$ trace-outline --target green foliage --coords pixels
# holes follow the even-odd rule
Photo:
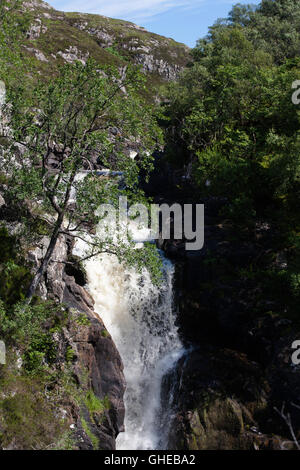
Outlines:
[[[25,36],[29,26],[29,19],[28,15],[25,11],[21,11],[22,5],[22,0],[2,0],[0,4],[0,79],[6,83],[8,94],[14,89],[25,89],[24,85],[26,80],[24,77],[28,62],[25,58],[21,47],[21,43]],[[20,76],[20,70],[23,70],[23,77]]]
[[[65,358],[67,363],[72,363],[74,359],[75,355],[75,353],[71,346],[68,346],[66,351]]]
[[[136,68],[128,66],[122,77],[114,67],[106,68],[105,74],[100,73],[98,64],[92,60],[88,60],[86,64],[79,62],[61,67],[59,75],[49,84],[42,81],[38,83],[30,97],[18,92],[12,97],[11,118],[11,127],[15,130],[11,139],[11,148],[7,150],[5,162],[7,171],[10,175],[10,182],[5,192],[5,198],[21,206],[24,200],[30,200],[33,206],[39,205],[40,209],[56,215],[56,222],[52,229],[52,240],[56,241],[60,233],[66,233],[74,238],[78,236],[87,240],[86,233],[86,226],[94,226],[102,220],[96,213],[100,204],[107,203],[117,204],[119,196],[126,194],[130,201],[139,200],[142,196],[139,186],[139,174],[141,170],[147,175],[153,167],[152,151],[161,143],[161,134],[152,108],[141,99],[140,92],[144,87],[145,79]],[[119,179],[100,178],[92,171],[84,178],[80,177],[83,169],[93,170],[95,154],[101,160],[101,164],[110,170],[123,172],[123,189],[120,188]],[[114,252],[123,260],[127,259],[128,250],[107,242],[103,243],[95,237],[91,246],[93,253]],[[137,161],[127,156],[128,141],[139,146],[139,160]],[[15,142],[22,142],[26,153],[17,157],[14,145]],[[62,230],[63,217],[68,217],[69,223],[67,229]],[[56,155],[57,164],[55,172],[49,162]],[[43,269],[50,260],[54,247],[52,243],[51,254],[44,262]],[[40,233],[50,228],[45,224],[38,228]],[[76,201],[71,201],[71,193],[76,190]],[[18,158],[19,167],[14,163]]]
[[[126,57],[123,56],[120,52],[116,46],[111,46],[106,48],[106,51],[111,53],[112,54],[121,59],[127,61]]]
[[[146,267],[151,274],[152,282],[157,285],[162,281],[163,272],[162,267],[163,269],[162,261],[156,246],[150,243],[145,243],[142,249],[131,249],[127,251],[125,262],[128,266],[134,266],[140,273]]]
[[[0,298],[8,305],[12,305],[20,300],[24,299],[24,294],[30,283],[32,276],[30,272],[28,264],[26,263],[21,254],[21,249],[16,236],[10,236],[5,227],[0,227],[0,242],[1,246],[0,261]]]
[[[36,450],[56,448],[58,443],[66,433],[68,427],[66,422],[57,417],[57,409],[51,401],[45,400],[45,383],[39,379],[34,379],[22,376],[17,371],[5,370],[0,371],[0,446],[5,448],[13,443],[15,447],[20,450]]]
[[[101,336],[105,338],[109,337],[110,336],[108,331],[105,329],[104,328],[101,332]]]
[[[9,261],[0,267],[0,296],[8,305],[12,305],[20,300],[24,299],[26,290],[27,290],[30,284],[32,277],[31,273],[27,267],[18,265],[13,262],[15,261]]]
[[[56,344],[53,338],[53,332],[58,330],[67,323],[67,315],[62,307],[51,302],[39,303],[30,306],[25,303],[21,302],[9,308],[5,308],[3,302],[0,302],[0,337],[5,340],[8,345],[16,346],[21,350],[24,370],[33,374],[39,374],[46,364],[51,365],[56,361],[57,355],[57,349]]]
[[[79,314],[77,315],[75,321],[78,325],[83,326],[89,326],[91,323],[86,314],[81,313],[77,313]]]
[[[81,421],[82,427],[85,433],[86,433],[90,440],[92,444],[93,448],[93,450],[98,450],[99,448],[99,441],[98,439],[93,433],[89,427],[89,426],[86,420],[82,417],[81,416]]]
[[[198,198],[216,198],[221,202],[218,217],[224,224],[226,236],[234,242],[253,243],[261,253],[268,252],[268,256],[261,255],[240,272],[236,272],[236,266],[227,265],[222,257],[206,258],[205,267],[213,270],[214,282],[203,287],[224,301],[230,295],[230,299],[240,296],[241,284],[245,286],[248,308],[247,315],[251,318],[265,313],[265,298],[274,304],[274,313],[299,322],[300,222],[299,206],[300,202],[300,111],[292,102],[292,83],[300,77],[299,49],[300,45],[300,3],[288,0],[263,0],[258,7],[238,4],[232,10],[227,19],[217,21],[211,28],[207,37],[198,41],[196,48],[192,51],[193,61],[177,82],[170,85],[165,93],[166,101],[163,107],[168,157],[181,168],[188,164],[192,165],[192,183]],[[269,232],[265,232],[258,241],[256,229],[263,220],[268,222]],[[283,265],[276,261],[279,252],[285,254],[286,261]],[[231,287],[230,294],[223,288],[228,282]]]

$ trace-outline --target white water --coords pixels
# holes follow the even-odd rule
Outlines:
[[[98,258],[90,259],[86,264],[90,292],[95,301],[95,311],[100,315],[112,337],[122,357],[127,388],[125,395],[125,432],[120,434],[117,440],[117,450],[149,450],[162,449],[167,445],[164,441],[166,416],[171,410],[161,410],[161,387],[163,376],[172,368],[184,351],[177,332],[173,302],[173,282],[174,268],[171,262],[164,258],[164,281],[162,285],[158,286],[153,285],[150,275],[146,268],[140,273],[124,268],[113,255],[105,254]]]

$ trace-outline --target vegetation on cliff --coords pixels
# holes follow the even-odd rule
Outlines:
[[[30,75],[35,71],[34,62],[24,54],[23,40],[28,28],[27,20],[31,16],[20,17],[21,2],[9,1],[1,4],[1,77],[7,85],[7,94],[1,105],[1,216],[3,220],[0,235],[4,249],[0,262],[1,291],[0,334],[7,347],[7,366],[0,366],[3,389],[0,406],[0,444],[2,448],[38,449],[89,446],[96,448],[113,447],[122,409],[119,398],[113,406],[108,396],[103,396],[100,371],[93,373],[90,369],[96,366],[102,342],[106,350],[110,344],[112,368],[114,357],[119,373],[115,380],[119,387],[120,400],[123,394],[122,366],[112,340],[99,320],[90,328],[91,300],[81,308],[86,312],[85,318],[87,323],[80,321],[80,343],[85,343],[81,336],[92,335],[98,327],[97,346],[86,356],[73,339],[77,334],[76,324],[80,313],[70,314],[70,307],[45,302],[35,296],[39,284],[47,278],[47,290],[50,286],[47,270],[61,237],[71,243],[75,238],[86,239],[90,249],[88,257],[104,252],[114,253],[124,262],[143,265],[149,262],[158,275],[158,254],[149,246],[134,253],[131,245],[112,240],[104,241],[94,236],[92,242],[88,235],[102,218],[95,212],[101,203],[117,204],[119,195],[127,196],[134,202],[144,197],[138,186],[138,178],[141,168],[146,174],[152,166],[152,152],[161,141],[161,134],[151,107],[141,97],[145,78],[136,67],[129,64],[121,71],[111,65],[102,64],[89,57],[84,63],[80,60],[60,66],[51,81],[38,73],[33,80]],[[98,178],[93,170],[101,167],[123,173],[123,185],[118,179]],[[40,243],[45,251],[39,262],[29,262],[27,254]],[[138,161],[128,157],[128,144],[136,146],[139,151]],[[84,377],[84,362],[90,361],[89,368],[92,377]],[[56,259],[56,263],[64,263],[70,267],[74,260]],[[69,429],[71,424],[76,428],[77,435]],[[64,282],[57,277],[54,282]],[[34,420],[38,425],[32,430]],[[22,64],[25,70],[20,76]],[[41,407],[45,411],[38,416]],[[79,177],[85,171],[84,178]]]
[[[57,75],[58,67],[66,63],[73,63],[77,61],[84,63],[90,58],[97,62],[101,67],[112,66],[122,70],[130,64],[138,66],[146,75],[146,86],[143,94],[151,100],[158,95],[158,87],[167,80],[175,79],[189,60],[189,47],[172,40],[149,32],[129,22],[107,18],[99,15],[93,15],[78,13],[65,13],[56,10],[43,1],[37,0],[26,1],[20,0],[17,10],[22,10],[21,16],[24,34],[21,42],[23,59],[30,59],[30,66],[28,74],[33,82],[38,77],[46,81]],[[25,71],[23,65],[22,72],[23,77]]]
[[[265,258],[267,269],[261,258],[246,275],[262,283],[264,292],[270,292],[275,286],[274,295],[280,304],[279,311],[287,307],[289,315],[296,319],[299,296],[299,233],[300,229],[299,206],[300,147],[299,140],[300,120],[299,110],[292,100],[293,91],[292,84],[300,77],[300,64],[298,55],[300,7],[298,3],[287,1],[263,1],[257,9],[239,5],[233,8],[228,19],[218,21],[210,30],[208,37],[200,40],[192,53],[194,61],[185,71],[178,82],[170,85],[166,108],[168,149],[171,159],[177,165],[192,166],[193,179],[199,190],[199,196],[225,198],[219,215],[232,227],[232,235],[242,240],[254,240],[259,222],[272,229],[273,237],[271,248],[274,258],[279,251],[289,260],[287,268],[270,268],[272,253],[268,252],[269,261]]]
[[[214,346],[212,358],[226,357],[228,349],[234,350],[242,364],[245,355],[256,363],[264,382],[260,382],[247,371],[247,384],[236,388],[234,371],[230,375],[230,360],[223,368],[219,383],[205,385],[203,375],[192,377],[190,383],[196,398],[188,406],[189,393],[183,394],[182,405],[186,428],[180,438],[190,440],[191,448],[206,448],[207,440],[217,438],[212,448],[231,448],[234,429],[226,430],[226,423],[217,423],[205,434],[204,430],[214,412],[219,416],[219,398],[236,400],[240,409],[245,406],[262,438],[241,429],[237,434],[237,448],[284,448],[284,443],[277,439],[265,439],[264,433],[278,434],[294,440],[286,423],[275,409],[279,410],[285,401],[298,439],[299,427],[297,366],[291,362],[293,341],[299,337],[300,261],[300,225],[299,210],[300,182],[299,109],[293,96],[300,76],[299,45],[300,38],[299,29],[300,4],[289,0],[263,0],[259,6],[236,5],[227,18],[219,20],[211,27],[207,37],[199,40],[192,54],[193,60],[176,83],[169,84],[164,107],[168,158],[176,168],[180,168],[194,190],[192,197],[185,184],[181,184],[193,202],[206,202],[206,232],[204,249],[198,256],[188,257],[180,302],[180,320],[185,336],[195,344]],[[189,421],[186,409],[193,409],[195,422]],[[209,404],[202,397],[206,386],[209,387]],[[207,353],[200,351],[198,360]],[[289,442],[290,449],[295,447],[295,442]]]
[[[179,449],[228,448],[268,448],[282,445],[282,438],[265,438],[275,432],[286,440],[289,431],[274,410],[286,399],[298,432],[300,417],[298,407],[299,383],[289,362],[288,350],[299,328],[300,272],[299,207],[300,187],[300,113],[292,98],[294,82],[300,78],[299,4],[290,0],[263,0],[258,7],[235,5],[228,18],[219,20],[191,52],[183,45],[147,32],[130,23],[92,15],[58,12],[39,0],[24,2],[9,0],[0,3],[0,77],[7,85],[7,102],[2,108],[0,211],[3,222],[0,229],[0,337],[7,345],[7,365],[0,365],[0,448],[30,449],[79,448],[112,449],[123,420],[122,400],[124,385],[121,362],[109,334],[100,320],[93,317],[93,302],[83,288],[85,275],[79,262],[71,255],[75,238],[90,241],[89,257],[103,251],[113,253],[121,260],[139,267],[146,264],[158,281],[160,273],[157,251],[147,244],[142,251],[112,239],[107,243],[97,239],[94,228],[101,220],[95,209],[106,201],[116,205],[120,195],[126,195],[133,202],[146,200],[140,186],[140,176],[153,170],[152,152],[162,146],[162,134],[158,120],[165,131],[167,161],[183,175],[176,188],[183,199],[187,193],[191,203],[205,202],[208,218],[204,251],[185,255],[180,276],[188,272],[179,302],[181,333],[187,343],[203,347],[184,359],[183,386],[179,395],[170,444]],[[101,168],[123,173],[123,182],[94,175]],[[162,83],[175,79],[186,64],[178,80],[164,87],[163,105],[152,105]],[[58,288],[48,272],[55,251],[63,247],[56,263]],[[106,394],[109,379],[117,385],[119,396]],[[47,302],[35,295],[42,284]],[[129,157],[132,144],[139,155],[137,159]],[[93,240],[86,238],[87,232],[93,233]]]

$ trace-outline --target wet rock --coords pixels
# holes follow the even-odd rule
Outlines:
[[[295,448],[287,428],[283,427],[272,406],[272,390],[271,383],[266,380],[263,369],[258,364],[251,361],[246,356],[230,350],[215,350],[209,347],[197,351],[193,351],[179,361],[176,369],[165,378],[164,385],[165,396],[170,395],[170,387],[172,386],[173,405],[174,413],[170,423],[169,442],[169,448],[176,450],[251,450]]]

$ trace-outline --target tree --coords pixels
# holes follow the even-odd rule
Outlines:
[[[251,18],[257,7],[254,5],[244,5],[239,3],[233,7],[228,16],[228,18],[227,22],[230,23],[237,25],[238,24],[242,26],[246,26],[250,23],[251,19]]]
[[[272,56],[263,49],[258,49],[249,38],[247,27],[229,25],[215,28],[207,40],[199,42],[193,53],[195,63],[181,75],[179,82],[170,86],[166,108],[166,115],[168,119],[167,136],[169,147],[174,148],[178,144],[188,150],[194,165],[193,177],[202,192],[228,198],[227,216],[236,221],[252,223],[257,216],[265,216],[272,209],[275,214],[292,214],[292,206],[281,211],[283,201],[299,200],[297,187],[300,169],[299,152],[299,114],[291,99],[291,86],[299,75],[299,59],[293,59],[279,65],[274,64]]]
[[[5,81],[8,90],[12,89],[22,82],[20,74],[20,70],[22,70],[23,82],[28,61],[25,57],[22,51],[21,42],[25,35],[29,25],[29,17],[26,11],[22,7],[22,0],[1,0],[0,7],[0,80]]]
[[[86,235],[88,227],[97,225],[101,219],[96,210],[101,203],[116,203],[120,194],[126,194],[133,200],[140,198],[141,193],[138,187],[138,175],[141,168],[147,172],[152,166],[152,151],[160,142],[160,134],[150,107],[139,98],[139,91],[145,81],[135,68],[129,68],[121,73],[111,67],[102,72],[96,63],[90,60],[85,64],[78,62],[73,65],[68,64],[61,68],[58,77],[48,84],[39,83],[32,96],[25,98],[21,95],[15,96],[10,111],[12,133],[10,137],[10,144],[4,156],[5,167],[10,179],[7,196],[17,204],[22,204],[24,200],[31,200],[44,211],[54,217],[49,244],[44,258],[32,281],[27,296],[30,302],[46,270],[53,254],[59,235],[64,234],[74,239],[79,238],[83,239],[90,245],[89,257],[104,252],[112,252],[122,259],[132,251],[123,241],[101,240],[94,236],[92,240]],[[123,172],[125,189],[121,189],[118,180],[97,177],[94,171],[96,159],[100,160],[107,169]],[[128,143],[137,145],[139,149],[139,161],[132,160],[125,154]],[[156,256],[153,250],[146,247],[139,254],[140,259],[146,256]],[[138,258],[135,253],[130,260]]]

